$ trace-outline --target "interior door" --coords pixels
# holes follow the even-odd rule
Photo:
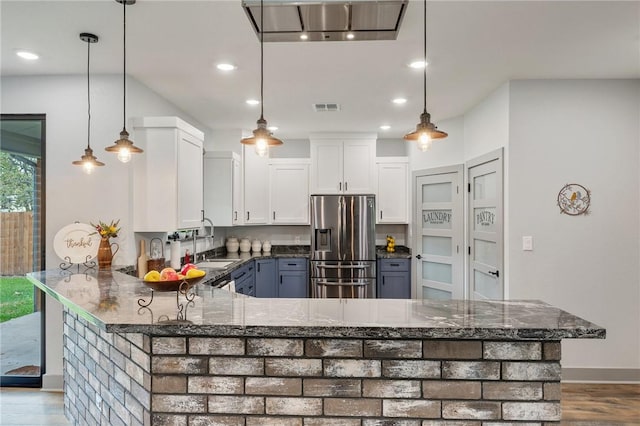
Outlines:
[[[462,299],[464,295],[464,286],[463,271],[464,267],[463,230],[463,169],[462,165],[451,167],[433,169],[414,173],[415,193],[414,247],[417,252],[415,266],[416,297],[427,299]]]
[[[468,199],[469,211],[468,242],[469,265],[468,284],[470,299],[504,299],[503,246],[503,155],[501,149],[468,163]]]

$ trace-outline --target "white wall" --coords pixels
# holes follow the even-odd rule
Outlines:
[[[544,81],[512,81],[501,86],[462,117],[438,123],[439,127],[451,135],[425,153],[409,148],[412,171],[453,164],[459,164],[499,148],[504,148],[505,244],[506,291],[509,299],[540,299],[605,327],[607,331],[607,340],[564,340],[563,345],[563,368],[578,371],[575,377],[621,380],[638,380],[640,370],[640,80],[548,80]],[[557,193],[563,185],[570,182],[581,183],[592,190],[593,201],[590,215],[573,217],[560,214],[556,202]],[[534,236],[534,252],[522,252],[521,237],[527,235]]]
[[[558,81],[515,81],[510,84],[510,208],[511,225],[510,282],[511,298],[529,298],[540,299],[599,324],[607,329],[607,340],[568,340],[563,343],[563,367],[640,368],[640,293],[639,202],[640,80],[562,80]],[[590,214],[576,217],[561,214],[556,204],[557,193],[565,183],[580,183],[592,191]],[[534,252],[521,252],[521,238],[524,234],[534,236]]]
[[[129,170],[135,166],[136,156],[127,164],[120,163],[115,156],[104,151],[105,147],[111,145],[117,139],[122,128],[122,79],[118,76],[92,76],[91,83],[92,148],[98,159],[107,164],[90,175],[84,174],[80,166],[74,166],[70,163],[81,158],[87,143],[87,113],[86,76],[27,76],[23,77],[2,77],[1,107],[2,113],[46,113],[46,268],[55,268],[61,262],[52,250],[52,240],[60,228],[76,221],[86,223],[119,219],[123,230],[115,241],[122,247],[113,260],[115,264],[133,264],[136,257],[136,247],[131,229],[132,217],[129,186]],[[178,116],[204,131],[206,139],[210,133],[208,129],[148,88],[129,77],[127,81],[127,117],[169,115]],[[46,368],[47,372],[43,379],[44,388],[56,388],[62,386],[62,333],[59,304],[47,298],[46,323],[50,325],[47,330]],[[52,325],[59,325],[60,329],[54,329]]]
[[[510,103],[509,96],[509,89],[510,83],[508,82],[499,87],[480,103],[464,114],[464,160],[467,161],[483,155],[496,149],[509,146],[509,107]]]

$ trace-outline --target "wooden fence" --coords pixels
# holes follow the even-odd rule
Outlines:
[[[11,275],[23,275],[34,270],[33,247],[33,238],[34,234],[33,229],[34,224],[33,217],[33,212],[0,212],[0,275],[4,276]]]

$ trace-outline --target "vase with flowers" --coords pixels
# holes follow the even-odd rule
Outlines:
[[[113,258],[119,249],[119,245],[116,243],[111,243],[109,239],[117,237],[120,230],[119,224],[119,220],[115,221],[112,220],[110,224],[100,221],[96,224],[90,223],[95,228],[97,233],[101,236],[101,239],[97,255],[99,268],[100,270],[110,269]],[[114,245],[116,249],[113,249]]]

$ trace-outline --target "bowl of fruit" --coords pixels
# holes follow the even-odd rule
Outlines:
[[[155,270],[149,271],[143,278],[143,283],[154,290],[162,292],[181,290],[181,286],[185,283],[184,291],[200,282],[206,274],[206,272],[197,268],[194,264],[189,263],[184,265],[179,272],[172,268],[164,268],[159,272]]]

